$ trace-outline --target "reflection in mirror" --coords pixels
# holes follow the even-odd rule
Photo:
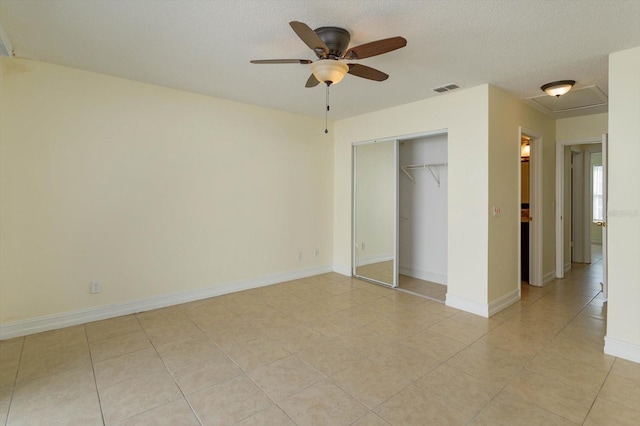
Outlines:
[[[394,270],[395,263],[396,201],[396,187],[397,171],[395,153],[396,141],[387,141],[354,146],[355,163],[354,184],[355,195],[354,216],[354,254],[355,276],[394,286],[396,281]]]

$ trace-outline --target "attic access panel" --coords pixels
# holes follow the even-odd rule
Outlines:
[[[606,107],[608,103],[608,98],[597,86],[593,85],[578,89],[574,89],[559,97],[553,97],[545,94],[527,99],[528,102],[538,109],[552,116],[564,113],[576,111],[584,111],[593,108]]]

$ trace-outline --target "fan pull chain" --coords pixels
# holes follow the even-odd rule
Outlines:
[[[325,120],[325,129],[324,133],[327,134],[328,134],[328,113],[330,109],[329,102],[329,88],[330,84],[327,84],[326,87],[326,101]]]

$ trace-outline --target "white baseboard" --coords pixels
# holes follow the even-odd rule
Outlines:
[[[445,305],[458,309],[481,316],[485,317],[489,317],[489,304],[479,302],[450,294],[451,293],[446,293],[446,300]]]
[[[447,275],[443,274],[431,272],[424,270],[403,266],[399,266],[399,273],[405,275],[423,280],[445,285],[447,285]]]
[[[99,307],[56,314],[4,324],[0,324],[0,340],[23,336],[27,335],[116,317],[208,298],[297,279],[332,272],[334,268],[327,266],[292,271],[256,278],[222,284],[200,289],[150,297],[142,299],[122,302]]]
[[[520,300],[520,288],[516,288],[516,289],[508,293],[489,303],[489,317],[505,309]]]
[[[334,264],[333,267],[333,271],[342,275],[348,276],[352,276],[352,270],[351,266]]]
[[[487,318],[501,311],[516,302],[520,299],[520,289],[518,288],[493,301],[488,304],[475,301],[447,293],[446,298],[446,305],[458,309]]]
[[[555,279],[556,279],[555,270],[553,270],[543,275],[542,280],[542,286],[543,286],[549,283]]]
[[[640,363],[640,344],[636,343],[629,342],[605,336],[604,353],[610,355],[621,358],[638,363]]]

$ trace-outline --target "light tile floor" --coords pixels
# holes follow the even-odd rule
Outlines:
[[[437,301],[443,302],[444,303],[446,299],[447,287],[446,285],[436,283],[401,274],[398,277],[398,288],[405,291]]]
[[[390,425],[640,425],[640,365],[603,354],[606,304],[599,293],[599,265],[575,265],[564,280],[557,280],[542,288],[523,286],[521,301],[491,318],[481,318],[423,298],[332,273],[172,307],[0,342],[0,424],[22,425]]]
[[[444,302],[446,298],[447,286],[423,280],[402,274],[398,274],[398,288],[407,292],[428,298],[437,301]],[[385,261],[361,266],[357,267],[357,276],[392,285],[393,281],[393,261]]]
[[[392,285],[393,281],[394,264],[392,260],[387,260],[389,261],[385,261],[374,263],[358,266],[356,269],[356,275],[362,277],[366,278],[391,285]]]

